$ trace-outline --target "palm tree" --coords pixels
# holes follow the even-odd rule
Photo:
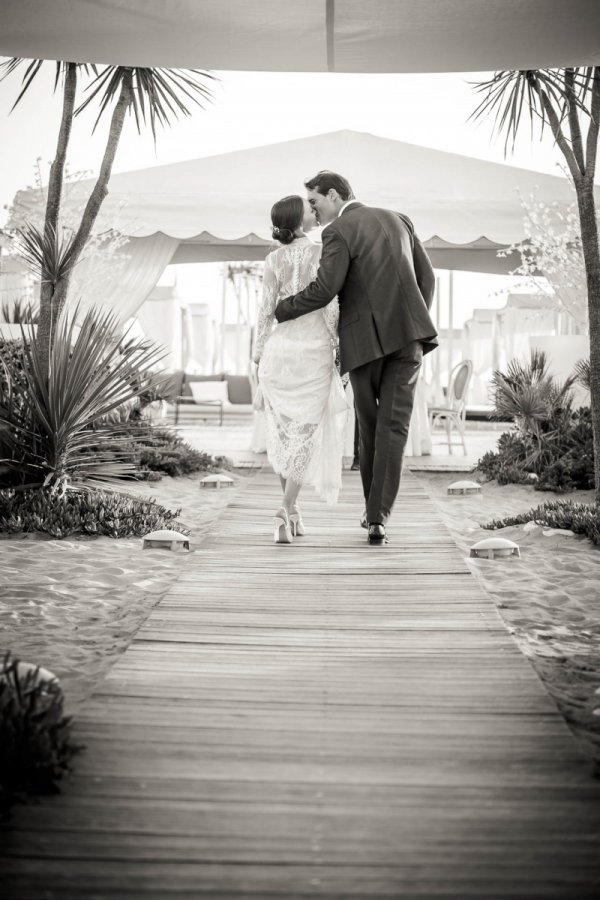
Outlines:
[[[540,125],[540,133],[548,125],[565,159],[576,191],[586,276],[589,320],[590,358],[590,391],[594,442],[596,499],[600,502],[600,252],[594,186],[600,119],[600,67],[540,70],[499,71],[489,80],[475,84],[476,91],[484,92],[484,98],[473,114],[472,119],[494,113],[498,132],[505,132],[505,154],[511,141],[513,146],[526,113],[528,112],[532,135],[535,123]],[[587,120],[587,135],[583,135],[582,120]]]
[[[20,230],[20,242],[23,256],[41,277],[40,314],[37,338],[42,368],[47,374],[51,355],[51,347],[59,317],[65,305],[72,272],[89,238],[108,190],[108,184],[127,112],[133,112],[138,131],[148,119],[155,140],[157,124],[165,126],[180,115],[190,115],[187,99],[203,107],[203,101],[212,98],[206,82],[215,76],[200,70],[178,70],[117,66],[108,66],[99,72],[96,66],[60,61],[56,63],[55,90],[62,79],[63,105],[56,154],[50,170],[44,226],[42,231],[29,224]],[[73,234],[60,234],[60,208],[68,146],[74,117],[98,98],[99,112],[94,129],[104,113],[111,108],[115,99],[106,145],[98,177],[84,210],[79,226]],[[27,60],[12,58],[0,65],[0,81],[25,66],[21,90],[12,109],[20,102],[43,65],[44,60]],[[75,107],[78,79],[80,72],[94,78],[87,86],[89,94],[79,106]]]

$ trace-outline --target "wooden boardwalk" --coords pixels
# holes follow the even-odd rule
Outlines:
[[[77,736],[88,745],[62,795],[16,811],[10,827],[0,832],[0,896],[12,900],[59,898],[66,900],[301,898],[452,898],[456,900],[581,900],[600,897],[600,786],[527,660],[523,658],[457,549],[424,491],[409,474],[404,479],[388,546],[371,549],[357,523],[361,507],[358,475],[346,472],[341,504],[332,510],[306,496],[303,505],[309,534],[288,546],[274,546],[269,525],[279,496],[274,475],[261,471],[223,513],[216,532],[186,564],[185,571],[77,719]]]

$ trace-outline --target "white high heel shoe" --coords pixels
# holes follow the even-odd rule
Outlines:
[[[290,521],[292,535],[293,537],[304,536],[306,533],[303,521],[302,521],[300,509],[298,505],[294,505],[293,510],[289,517]]]
[[[292,544],[292,533],[290,525],[290,521],[286,510],[282,507],[276,512],[274,520],[274,539],[275,543]]]

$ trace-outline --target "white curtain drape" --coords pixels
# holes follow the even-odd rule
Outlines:
[[[573,266],[573,272],[564,272],[557,268],[552,273],[544,274],[567,312],[572,316],[577,326],[583,334],[587,334],[589,330],[589,323],[585,271],[581,272],[583,277],[577,278],[577,269]]]
[[[473,366],[473,376],[469,389],[469,403],[474,406],[484,406],[489,405],[489,386],[494,366],[494,320],[496,313],[492,310],[476,310],[476,315],[465,323],[462,336],[462,350],[464,359],[471,359]]]
[[[530,339],[532,335],[547,335],[551,336],[556,334],[556,313],[554,309],[525,308],[509,307],[497,311],[496,318],[496,336],[499,347],[499,367],[504,370],[511,360],[516,359],[526,362],[530,359],[531,348]]]
[[[130,238],[110,261],[96,259],[93,255],[82,260],[74,271],[70,295],[72,304],[78,303],[82,315],[92,306],[110,308],[122,323],[136,314],[155,286],[165,268],[170,262],[180,241],[159,232],[144,238]]]
[[[192,318],[189,306],[172,294],[164,297],[151,297],[143,304],[134,320],[144,336],[165,348],[167,353],[162,362],[163,366],[170,369],[184,369],[192,372],[197,366],[194,356],[195,350]]]

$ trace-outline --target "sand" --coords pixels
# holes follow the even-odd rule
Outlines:
[[[414,473],[424,486],[440,511],[459,548],[464,551],[470,568],[490,596],[507,627],[553,697],[584,749],[600,770],[600,550],[586,538],[529,523],[493,531],[484,530],[481,526],[489,521],[524,512],[548,500],[557,499],[555,494],[535,491],[533,487],[516,485],[499,486],[495,482],[483,484],[481,495],[447,495],[448,484],[466,477],[446,474]],[[519,544],[521,557],[494,560],[469,558],[469,549],[475,542],[492,536],[505,537]],[[594,493],[578,491],[565,496],[579,501],[592,502]]]
[[[171,587],[185,567],[188,554],[161,550],[142,550],[140,538],[78,537],[56,541],[44,535],[22,535],[0,540],[0,649],[2,658],[7,650],[20,659],[47,668],[59,677],[65,696],[65,707],[69,714],[75,713],[129,644],[154,607]],[[235,486],[223,489],[199,489],[200,475],[175,478],[165,477],[159,482],[141,483],[135,492],[144,497],[152,497],[169,509],[181,509],[180,523],[191,530],[191,548],[199,546],[214,520],[252,473],[239,471],[231,473]]]

